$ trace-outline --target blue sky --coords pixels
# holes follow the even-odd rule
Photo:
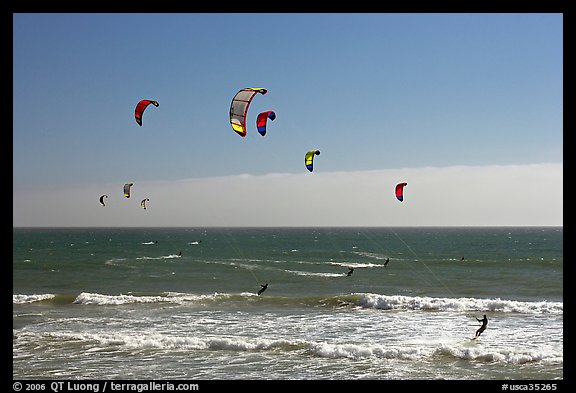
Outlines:
[[[562,225],[563,119],[563,16],[555,13],[409,14],[263,14],[89,14],[13,14],[13,221],[16,226],[108,226],[395,225]],[[249,109],[247,137],[243,139],[230,128],[228,113],[233,95],[244,87],[265,87],[269,94],[256,96]],[[259,111],[274,110],[277,115],[263,138],[256,130],[255,119]],[[134,108],[140,99],[154,99],[161,105],[146,109],[142,128],[134,121]],[[394,185],[405,180],[414,193],[401,204],[393,198]],[[304,154],[313,148],[321,151],[312,174],[304,167]],[[121,196],[124,182],[134,182],[131,201]],[[101,194],[111,195],[105,208],[97,202]],[[138,206],[141,198],[151,199],[146,212]]]

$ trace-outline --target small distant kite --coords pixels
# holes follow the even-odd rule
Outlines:
[[[152,100],[141,100],[137,105],[135,109],[135,119],[137,123],[141,126],[142,126],[142,117],[144,112],[147,107],[151,104],[157,107],[159,106],[159,102]]]
[[[99,200],[101,205],[104,206],[105,206],[104,199],[104,198],[108,198],[108,196],[106,195],[102,195]]]
[[[146,198],[142,200],[141,203],[141,207],[144,209],[146,209],[146,202],[150,201],[148,200],[150,199]]]
[[[320,151],[318,150],[311,150],[307,152],[305,156],[305,164],[307,169],[311,172],[313,171],[313,160],[315,155],[320,155]]]
[[[126,198],[130,198],[131,188],[133,185],[133,183],[126,183],[124,186],[124,195]]]
[[[404,198],[403,194],[403,190],[404,188],[407,184],[408,183],[404,182],[396,185],[395,190],[395,194],[397,199],[401,202],[402,202]]]
[[[275,120],[276,116],[275,112],[271,111],[266,111],[260,113],[257,118],[257,124],[258,132],[263,136],[267,135],[266,134],[267,120],[270,119],[271,121]]]
[[[246,135],[246,120],[248,109],[255,95],[259,93],[263,95],[267,94],[267,90],[262,88],[246,88],[237,92],[231,103],[230,110],[230,123],[234,131],[244,138]]]

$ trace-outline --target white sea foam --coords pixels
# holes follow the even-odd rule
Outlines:
[[[293,270],[285,270],[285,272],[293,274],[300,276],[306,276],[327,277],[339,277],[344,276],[347,274],[343,273],[319,272],[312,272]]]
[[[171,254],[167,255],[153,257],[147,256],[137,257],[134,259],[139,260],[156,260],[169,259],[180,258],[181,256],[177,254]]]
[[[262,337],[230,336],[220,336],[216,334],[203,334],[199,335],[189,334],[174,334],[158,332],[141,332],[135,335],[132,331],[108,332],[85,332],[59,331],[50,333],[20,332],[18,339],[33,342],[45,341],[48,336],[61,343],[68,341],[69,343],[81,342],[88,352],[104,351],[108,346],[129,350],[139,350],[152,349],[176,351],[204,350],[217,352],[221,351],[246,352],[259,351],[280,352],[290,352],[297,351],[303,356],[307,354],[323,358],[346,358],[356,360],[371,359],[375,360],[382,359],[413,361],[432,361],[439,356],[447,356],[457,360],[477,361],[491,363],[505,363],[521,365],[526,363],[563,364],[563,353],[552,350],[537,350],[501,347],[466,346],[456,342],[450,344],[442,343],[424,343],[416,345],[405,345],[383,344],[371,342],[359,343],[339,343],[320,340],[276,339]],[[44,337],[41,341],[40,336]]]
[[[359,268],[382,268],[385,266],[382,264],[367,263],[349,262],[329,262],[328,264],[332,265],[348,267]]]
[[[84,293],[78,295],[74,301],[74,304],[89,305],[118,305],[140,303],[171,303],[180,304],[192,302],[196,302],[203,303],[229,299],[239,297],[246,297],[257,296],[256,294],[248,292],[244,292],[237,294],[216,293],[210,294],[192,294],[173,292],[168,292],[155,296],[138,296],[130,294],[109,295],[93,293]]]
[[[527,302],[511,300],[503,300],[498,298],[490,299],[466,298],[444,298],[392,295],[393,296],[368,293],[361,294],[359,305],[366,308],[387,309],[435,310],[440,311],[472,311],[487,310],[493,312],[507,312],[537,314],[563,314],[563,302],[558,302],[545,301],[537,302]]]
[[[91,305],[117,305],[133,303],[148,303],[171,302],[170,298],[163,296],[138,296],[121,294],[119,295],[107,295],[92,293],[80,293],[74,301],[74,304]]]
[[[20,304],[37,302],[53,298],[56,296],[53,294],[44,294],[22,295],[14,295],[13,293],[13,304]]]

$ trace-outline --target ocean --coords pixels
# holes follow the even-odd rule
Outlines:
[[[211,228],[13,228],[13,380],[270,380],[389,380],[493,380],[563,381],[563,227]],[[484,314],[488,319],[487,328],[476,340],[472,339]],[[269,284],[261,295],[257,294],[263,284]]]

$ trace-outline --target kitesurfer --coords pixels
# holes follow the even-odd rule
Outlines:
[[[178,256],[181,256],[182,255],[182,251],[180,250],[178,254]]]
[[[263,285],[261,284],[260,283],[261,288],[258,292],[257,294],[260,295],[267,289],[268,283],[267,283]]]
[[[480,328],[476,331],[474,339],[475,339],[480,336],[481,333],[485,330],[487,326],[488,320],[485,314],[483,315],[483,319],[480,319],[476,318],[478,322],[481,322],[482,324]]]
[[[384,265],[384,267],[387,267],[388,261],[389,263],[389,258],[386,258]]]
[[[354,268],[350,267],[349,266],[349,270],[346,275],[349,276],[351,276],[354,270]]]

